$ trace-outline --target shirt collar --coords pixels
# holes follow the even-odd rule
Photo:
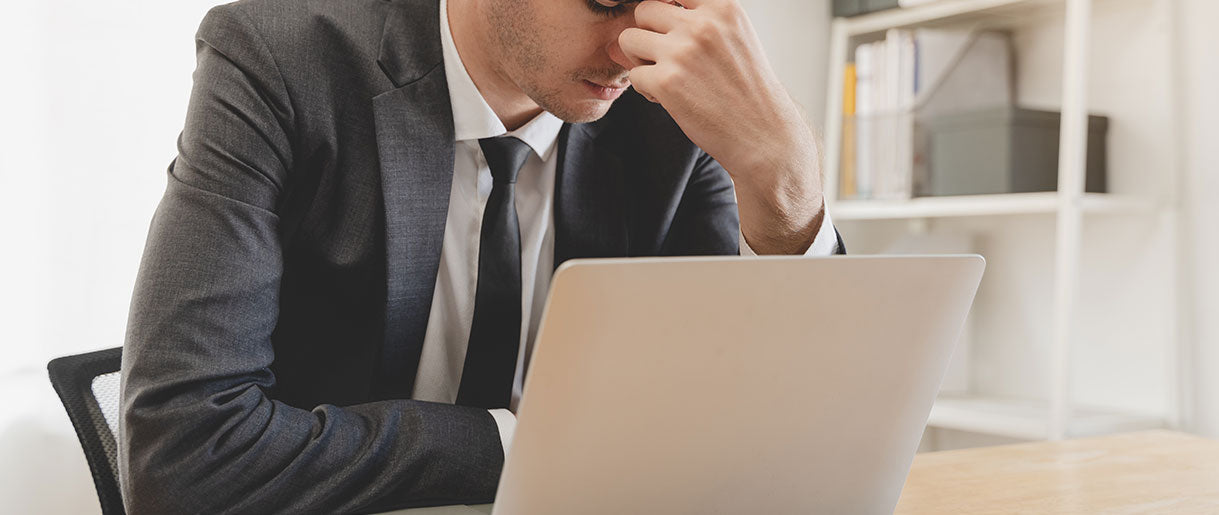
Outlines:
[[[462,62],[451,34],[447,10],[447,0],[440,0],[440,21],[443,57],[455,129],[455,141],[467,141],[508,135],[516,137],[526,143],[543,161],[548,160],[556,145],[558,135],[563,125],[563,121],[545,111],[515,131],[509,132],[478,90]]]

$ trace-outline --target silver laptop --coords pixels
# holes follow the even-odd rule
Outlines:
[[[529,370],[515,433],[493,507],[464,508],[499,515],[592,514],[891,513],[895,507],[930,410],[983,273],[984,259],[972,256],[786,258],[698,258],[571,261],[556,273]]]

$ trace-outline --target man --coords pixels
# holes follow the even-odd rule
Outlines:
[[[551,274],[563,260],[584,257],[758,253],[828,254],[843,251],[824,209],[815,140],[768,65],[737,0],[619,2],[606,0],[244,0],[212,9],[199,27],[194,90],[163,200],[154,216],[132,303],[123,367],[120,469],[125,503],[131,512],[344,512],[492,501],[514,420],[513,415]]]

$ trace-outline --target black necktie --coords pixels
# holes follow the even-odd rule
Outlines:
[[[509,407],[521,333],[522,294],[521,290],[520,233],[514,198],[514,188],[520,169],[528,157],[531,148],[515,137],[486,138],[479,141],[493,177],[493,186],[485,208],[481,226],[477,284],[474,315],[456,404],[492,409]]]

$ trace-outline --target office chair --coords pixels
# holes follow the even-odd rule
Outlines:
[[[91,471],[103,514],[125,514],[118,482],[117,453],[117,438],[120,383],[120,368],[122,347],[54,359],[47,364],[50,380],[65,408],[78,436]]]

